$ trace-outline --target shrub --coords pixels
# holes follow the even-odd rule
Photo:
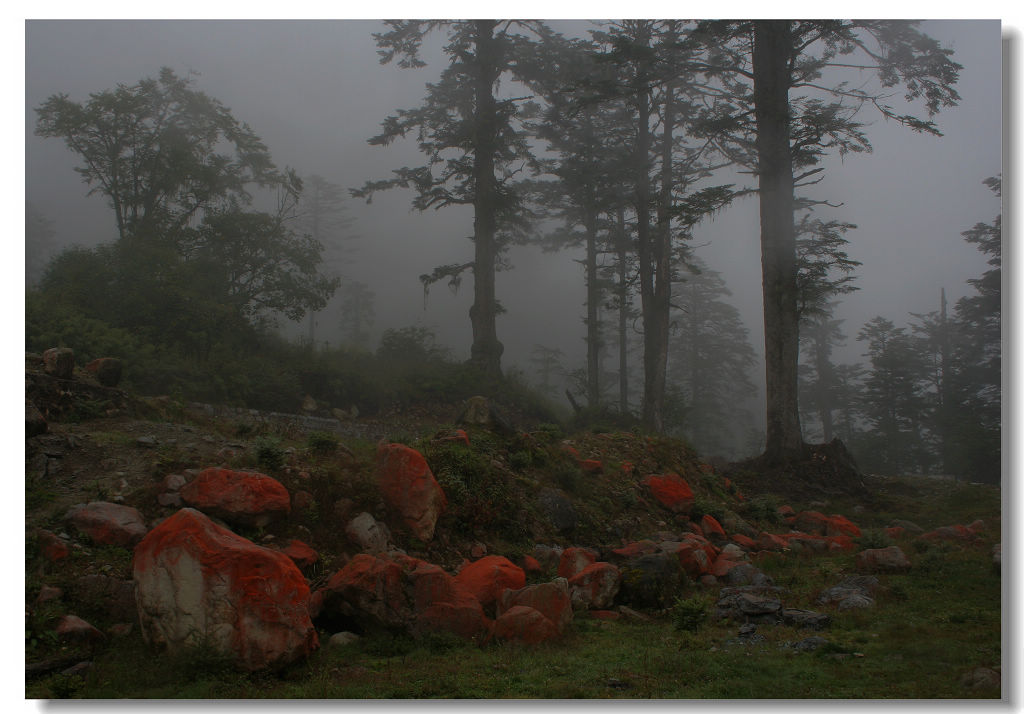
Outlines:
[[[255,441],[257,460],[257,464],[262,468],[272,471],[280,470],[284,466],[285,458],[284,452],[278,440],[266,437],[260,437]]]
[[[687,599],[677,598],[670,610],[670,615],[675,631],[684,631],[695,632],[702,628],[706,620],[709,602],[706,597],[695,596]]]
[[[895,543],[882,529],[871,529],[862,531],[862,535],[854,539],[855,543],[863,549],[876,549],[888,547]]]
[[[307,439],[307,448],[313,453],[322,456],[330,455],[337,450],[339,443],[339,439],[337,435],[329,432],[322,432],[319,431],[310,433]]]

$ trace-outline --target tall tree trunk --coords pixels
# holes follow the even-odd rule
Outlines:
[[[791,78],[790,57],[792,50],[791,23],[786,20],[759,20],[754,22],[753,70],[754,80],[754,110],[757,129],[757,141],[763,286],[767,410],[766,457],[773,461],[781,461],[799,455],[802,443],[797,397],[797,371],[799,347],[796,252],[794,221],[793,169],[790,148],[790,122],[788,92]]]
[[[586,324],[587,362],[587,398],[589,408],[597,410],[600,406],[600,355],[603,347],[599,311],[602,292],[598,277],[597,254],[598,211],[593,184],[589,182],[584,188],[585,196],[583,203],[583,220],[585,233],[586,251],[585,259],[587,314]],[[593,131],[591,116],[587,113],[585,127],[585,146],[593,147]],[[588,161],[593,159],[592,151],[588,150]]]
[[[470,310],[473,338],[470,361],[487,374],[497,376],[501,374],[500,360],[504,347],[497,338],[496,327],[497,305],[495,287],[496,260],[497,256],[496,237],[497,185],[495,175],[495,155],[497,147],[497,116],[493,88],[498,75],[498,48],[493,32],[496,22],[492,20],[474,20],[477,77],[474,89],[476,102],[475,113],[476,139],[474,147],[474,284],[474,302]]]
[[[587,329],[587,392],[588,406],[596,410],[600,405],[600,356],[602,345],[600,318],[598,310],[601,298],[601,291],[598,278],[597,259],[597,218],[596,209],[592,201],[587,201],[585,208],[586,255]]]
[[[655,381],[657,359],[656,328],[654,324],[655,298],[654,283],[655,279],[654,250],[650,220],[650,180],[649,171],[650,133],[650,99],[646,86],[646,79],[641,77],[638,83],[645,87],[638,97],[638,135],[635,160],[636,182],[637,244],[639,280],[643,326],[643,345],[644,383],[642,407],[642,420],[645,426],[657,433],[663,428],[661,406]]]
[[[629,293],[627,276],[628,272],[628,260],[629,244],[625,221],[625,207],[620,203],[617,208],[618,234],[617,246],[618,268],[618,286],[619,312],[618,316],[619,376],[619,412],[624,415],[629,412],[628,339]]]

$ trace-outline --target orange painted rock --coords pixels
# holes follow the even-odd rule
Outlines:
[[[58,535],[46,530],[41,529],[36,533],[41,554],[47,560],[51,562],[56,562],[68,557],[70,553],[68,545]]]
[[[239,667],[249,670],[275,668],[303,658],[318,647],[318,638],[308,615],[309,587],[295,564],[283,553],[260,547],[222,527],[197,510],[188,508],[178,511],[151,531],[135,548],[133,566],[137,606],[143,637],[153,647],[178,652],[203,644],[233,657]]]
[[[317,552],[304,542],[295,539],[291,539],[286,547],[281,551],[290,558],[298,567],[303,568],[313,565],[319,558]]]
[[[475,596],[484,607],[488,608],[496,603],[505,589],[517,590],[525,585],[525,572],[520,568],[503,556],[490,555],[466,565],[453,577],[456,583]]]
[[[406,580],[402,565],[389,559],[364,553],[356,555],[340,570],[333,575],[322,589],[317,591],[317,598],[321,611],[334,612],[343,616],[359,620],[365,627],[392,630],[409,628],[414,620],[413,604],[406,588]]]
[[[621,585],[621,571],[615,566],[606,562],[595,562],[568,580],[570,596],[574,609],[607,609],[611,607]]]
[[[387,444],[378,448],[378,485],[385,502],[390,510],[398,515],[415,537],[425,542],[432,540],[437,520],[447,505],[447,499],[441,487],[434,477],[424,457],[416,450],[402,444]]]
[[[127,506],[105,502],[92,502],[73,506],[65,516],[77,529],[88,537],[95,543],[104,545],[131,546],[141,540],[147,531],[142,515],[137,509]]]
[[[239,471],[222,468],[206,468],[192,481],[182,487],[179,492],[183,501],[189,506],[232,524],[261,527],[287,516],[291,509],[289,493],[281,483],[269,476],[260,473]]]
[[[718,539],[722,541],[726,540],[726,534],[719,521],[709,514],[705,514],[701,520],[701,528],[704,535],[711,540]]]
[[[526,606],[537,610],[554,624],[558,633],[564,632],[565,627],[574,619],[567,579],[559,577],[550,582],[526,586],[517,590],[505,590],[497,603],[497,616],[517,606]]]
[[[412,585],[415,620],[412,631],[417,635],[430,631],[450,632],[466,639],[481,642],[486,640],[490,633],[492,624],[485,614],[479,600],[470,592],[456,582],[454,577],[445,572],[438,566],[421,560],[406,573]]]
[[[656,475],[647,477],[644,482],[651,491],[653,495],[663,506],[676,513],[689,514],[694,504],[694,495],[691,488],[683,478],[676,474],[672,473],[665,475]]]
[[[558,576],[566,578],[570,578],[581,572],[590,565],[596,562],[597,556],[595,552],[587,548],[571,547],[566,549],[562,552],[559,562],[557,572]]]
[[[559,633],[554,624],[540,612],[533,608],[522,605],[516,605],[501,615],[494,621],[494,636],[500,640],[516,641],[528,644],[536,644],[558,637]]]

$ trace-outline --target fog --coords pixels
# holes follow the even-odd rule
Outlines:
[[[376,21],[77,21],[35,20],[25,23],[25,199],[52,222],[59,244],[95,245],[115,238],[113,215],[102,196],[86,197],[86,187],[72,169],[78,160],[59,140],[34,137],[35,108],[56,92],[82,102],[92,93],[154,76],[166,65],[182,76],[196,71],[196,88],[220,100],[263,139],[278,165],[293,167],[304,177],[315,173],[347,189],[389,176],[392,169],[421,161],[413,137],[384,148],[367,144],[387,115],[417,105],[445,62],[439,36],[429,40],[422,54],[428,66],[413,70],[379,64],[372,34],[383,27]],[[841,206],[821,212],[824,218],[848,221],[858,226],[848,234],[850,258],[860,261],[856,292],[844,297],[838,312],[850,337],[837,361],[858,362],[863,349],[854,337],[861,324],[878,314],[903,325],[909,313],[937,311],[942,287],[951,304],[971,290],[965,282],[986,270],[985,257],[962,239],[961,232],[998,214],[999,202],[981,181],[1001,172],[1000,29],[999,21],[940,21],[924,22],[922,29],[955,52],[953,59],[964,66],[958,85],[961,103],[936,117],[943,137],[921,135],[864,113],[873,153],[826,159],[825,178],[813,194]],[[472,215],[469,209],[416,212],[410,208],[411,192],[396,190],[377,194],[371,204],[349,199],[348,209],[360,238],[354,271],[376,293],[374,338],[386,327],[429,326],[457,357],[467,357],[471,338],[468,312],[473,292],[468,278],[458,295],[436,284],[425,301],[419,276],[442,264],[471,258]],[[498,274],[498,297],[508,311],[498,318],[499,337],[505,345],[503,367],[527,367],[535,345],[562,349],[569,367],[584,366],[584,287],[577,252],[550,254],[533,247],[517,247],[509,254],[513,269]],[[726,279],[758,352],[762,349],[757,199],[746,197],[697,228],[693,239],[699,256]],[[317,339],[332,340],[332,315],[318,315]],[[586,33],[589,23],[561,22],[558,29]]]

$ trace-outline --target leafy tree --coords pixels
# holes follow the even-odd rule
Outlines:
[[[545,396],[550,396],[555,393],[554,377],[560,377],[565,375],[565,369],[562,361],[565,355],[562,350],[537,344],[534,348],[530,357],[530,361],[539,377],[538,387]]]
[[[56,234],[52,222],[30,203],[26,200],[25,209],[25,248],[26,260],[25,271],[26,285],[32,285],[39,282],[48,261],[56,251],[55,238]]]
[[[894,474],[904,473],[913,468],[927,473],[930,460],[923,427],[926,405],[924,386],[925,363],[918,345],[905,328],[898,328],[889,320],[879,316],[866,323],[858,334],[858,340],[866,342],[870,368],[864,379],[860,399],[861,411],[869,427],[863,440],[862,459],[867,467]]]
[[[418,54],[425,36],[438,27],[449,32],[445,52],[451,59],[437,83],[427,84],[427,95],[421,107],[400,111],[384,120],[383,133],[369,140],[371,144],[384,146],[415,131],[420,149],[428,158],[424,166],[396,170],[392,179],[369,182],[351,194],[370,200],[376,191],[398,187],[415,189],[413,206],[420,210],[457,205],[473,206],[473,261],[440,267],[421,278],[426,286],[444,278],[457,287],[464,271],[471,270],[474,278],[474,301],[470,311],[473,336],[470,361],[487,374],[499,375],[503,346],[497,337],[496,318],[501,310],[495,291],[495,274],[502,255],[524,220],[522,198],[513,179],[531,157],[526,138],[517,125],[519,111],[517,98],[499,98],[494,90],[502,76],[515,75],[516,63],[527,37],[512,30],[532,24],[492,20],[463,21],[387,21],[390,32],[375,34],[383,64],[397,59],[400,67],[425,66]]]
[[[979,277],[968,281],[976,293],[963,297],[956,304],[954,312],[957,328],[961,335],[954,348],[954,359],[959,368],[950,388],[962,411],[957,430],[956,439],[959,455],[957,467],[959,472],[972,474],[989,482],[998,481],[1001,470],[1001,385],[1001,213],[990,223],[980,222],[961,235],[988,257],[990,268]],[[1001,176],[985,179],[985,184],[997,197],[1001,197]]]
[[[344,188],[314,173],[304,179],[301,193],[289,222],[297,232],[307,234],[323,247],[322,257],[324,269],[340,279],[352,261],[353,243],[358,237],[352,230],[354,220],[347,212]],[[310,311],[308,319],[310,347],[317,343],[315,331],[317,311]],[[364,320],[366,314],[353,317],[356,324]]]
[[[726,154],[756,170],[760,206],[767,396],[767,437],[765,457],[781,462],[801,452],[802,442],[798,408],[799,298],[794,212],[799,205],[793,191],[819,179],[822,168],[813,168],[832,150],[841,154],[871,149],[857,114],[865,105],[913,130],[940,135],[935,123],[911,114],[900,114],[885,101],[893,88],[902,84],[907,101],[922,100],[929,118],[960,100],[953,88],[961,67],[950,59],[951,52],[917,29],[917,23],[901,21],[845,21],[742,20],[701,22],[692,37],[706,48],[702,62],[692,65],[706,76],[710,94],[720,100],[704,110],[700,130]],[[832,80],[845,71],[872,72],[877,78],[874,84]]]
[[[688,253],[684,243],[699,220],[728,203],[734,195],[727,185],[694,190],[694,184],[710,176],[713,165],[704,143],[692,146],[683,130],[694,112],[692,78],[686,70],[692,48],[682,41],[685,26],[680,21],[625,20],[593,35],[605,49],[598,58],[616,71],[613,75],[599,74],[591,84],[593,100],[625,105],[634,128],[624,144],[631,149],[624,175],[617,180],[629,186],[629,198],[635,219],[637,281],[644,335],[642,420],[649,428],[660,432],[664,426],[663,410],[665,403],[672,284],[675,272]]]
[[[683,418],[672,426],[702,452],[735,456],[741,451],[744,426],[752,420],[746,408],[756,390],[749,373],[755,364],[755,353],[748,339],[748,332],[737,309],[728,302],[731,292],[718,272],[710,269],[697,259],[693,259],[694,268],[674,289],[679,309],[673,311],[673,337],[670,353],[670,383],[675,385],[686,408],[679,416]]]
[[[838,391],[839,385],[835,365],[832,361],[832,349],[845,343],[845,335],[841,328],[843,320],[833,319],[834,303],[830,303],[826,308],[816,311],[813,316],[805,318],[802,324],[801,341],[807,360],[801,367],[802,383],[806,387],[802,390],[801,407],[814,416],[822,428],[822,442],[831,442],[835,435],[833,414],[839,407]]]
[[[157,79],[147,78],[135,83],[92,94],[85,104],[73,101],[65,94],[52,95],[37,110],[36,135],[63,139],[70,150],[79,156],[83,164],[75,168],[93,193],[105,195],[114,210],[119,239],[155,237],[174,234],[185,229],[207,209],[233,200],[246,205],[250,200],[249,186],[274,187],[289,183],[292,178],[276,169],[264,144],[246,124],[238,122],[222,103],[192,88],[192,78],[179,78],[170,68],[162,68]]]
[[[343,342],[350,346],[362,349],[368,348],[370,341],[370,331],[375,317],[374,304],[375,295],[366,284],[352,279],[343,279],[339,288],[341,325]]]
[[[109,321],[116,327],[148,332],[157,344],[176,344],[200,359],[208,359],[214,342],[241,335],[267,323],[276,312],[298,321],[307,310],[321,308],[336,288],[336,281],[319,274],[322,245],[307,237],[297,235],[285,225],[303,185],[293,170],[278,171],[262,141],[216,100],[192,88],[192,80],[179,78],[166,67],[157,78],[93,94],[84,105],[61,94],[53,95],[38,110],[37,135],[61,138],[83,162],[77,169],[93,193],[104,195],[114,211],[118,233],[116,242],[96,249],[68,251],[55,262],[44,281],[46,288],[75,298],[88,315]],[[277,191],[278,204],[274,213],[251,210],[253,187]]]

